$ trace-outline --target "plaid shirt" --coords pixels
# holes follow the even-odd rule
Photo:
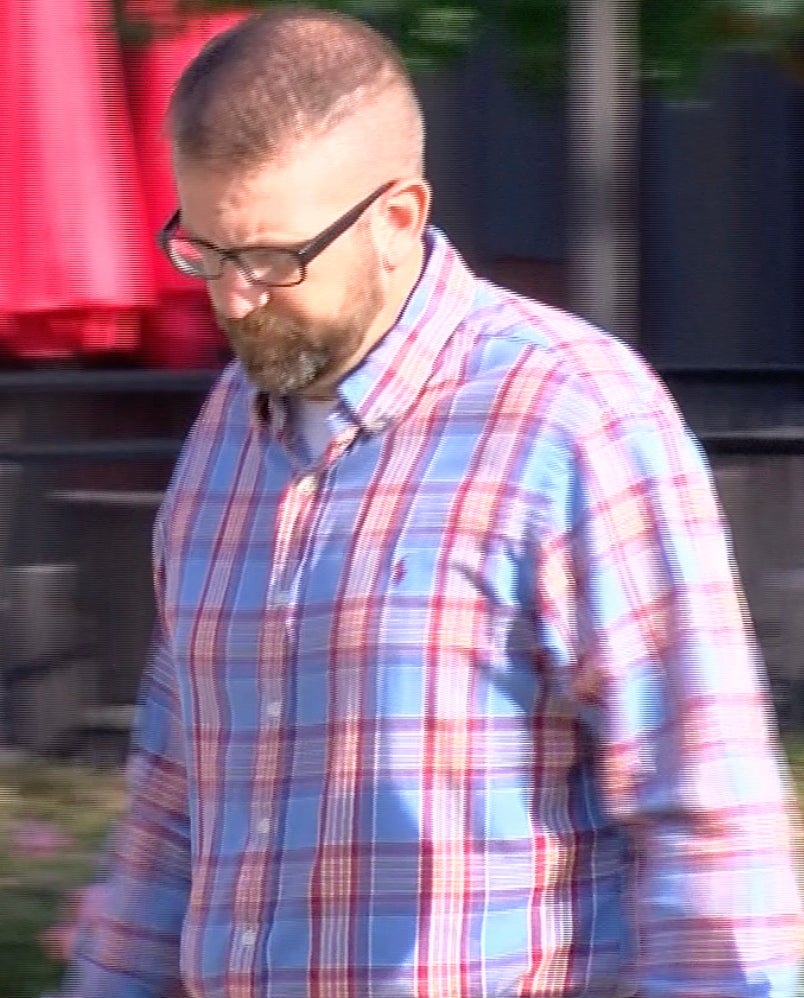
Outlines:
[[[758,659],[706,463],[659,380],[627,347],[580,321],[476,279],[440,233],[429,231],[427,268],[398,322],[362,364],[343,380],[327,453],[309,464],[280,401],[258,399],[236,363],[223,372],[190,434],[155,527],[155,570],[159,634],[146,676],[130,773],[130,808],[120,829],[107,904],[75,967],[81,998],[160,998],[179,978],[196,998],[463,998],[570,996],[791,996],[795,983],[801,926],[785,778],[767,708]]]

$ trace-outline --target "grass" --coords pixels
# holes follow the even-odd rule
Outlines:
[[[36,998],[59,984],[63,971],[62,963],[48,956],[40,941],[41,934],[57,922],[66,896],[91,878],[99,848],[123,805],[122,779],[119,773],[41,762],[0,762],[0,995],[4,998]],[[43,839],[51,828],[56,832],[49,842]]]
[[[48,956],[41,942],[41,935],[57,921],[66,896],[89,879],[97,861],[97,852],[123,805],[123,786],[120,772],[43,762],[0,760],[0,973],[0,997],[5,998],[37,998],[58,986],[64,967],[59,961]],[[783,740],[802,806],[804,802],[804,732]],[[36,838],[41,829],[53,829],[60,838],[47,849]]]
[[[794,781],[797,788],[799,800],[804,808],[804,733],[799,732],[794,735],[786,735],[783,739],[784,748],[792,771]]]

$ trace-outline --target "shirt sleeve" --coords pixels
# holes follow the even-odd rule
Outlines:
[[[66,978],[64,994],[70,998],[163,998],[178,991],[180,935],[189,895],[190,873],[190,845],[185,750],[176,675],[170,649],[160,622],[160,582],[157,570],[157,625],[153,648],[141,687],[136,725],[127,774],[128,788],[125,814],[113,838],[108,875],[91,923],[80,926],[77,954]]]
[[[764,672],[735,571],[728,538],[705,459],[663,389],[657,387],[650,404],[614,411],[574,398],[575,428],[554,451],[551,499],[540,542],[539,603],[545,642],[560,681],[590,728],[601,803],[610,817],[630,833],[635,859],[627,904],[634,943],[633,986],[642,998],[791,998],[796,992],[803,927],[793,847],[797,812],[769,705]]]

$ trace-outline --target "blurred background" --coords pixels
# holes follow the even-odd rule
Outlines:
[[[777,714],[797,776],[804,729],[804,0],[364,0],[317,3],[364,17],[398,41],[416,77],[429,126],[428,174],[435,191],[434,216],[477,271],[523,293],[578,312],[632,343],[658,369],[711,460],[751,613],[768,667]],[[172,84],[206,39],[270,0],[240,3],[164,0],[2,0],[0,21],[0,897],[0,994],[14,998],[38,994],[57,979],[59,944],[41,937],[69,889],[90,874],[97,848],[122,801],[120,775],[153,616],[149,553],[152,521],[184,435],[228,353],[199,288],[162,261],[153,236],[176,206],[161,123]]]

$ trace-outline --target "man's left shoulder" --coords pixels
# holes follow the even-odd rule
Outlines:
[[[513,367],[516,376],[529,380],[549,380],[566,388],[566,394],[574,396],[576,404],[582,401],[595,408],[624,414],[649,409],[674,407],[674,403],[658,375],[648,361],[633,347],[575,314],[518,294],[485,281],[479,281],[473,309],[467,318],[472,330],[475,348],[488,358],[488,364],[501,363]]]

